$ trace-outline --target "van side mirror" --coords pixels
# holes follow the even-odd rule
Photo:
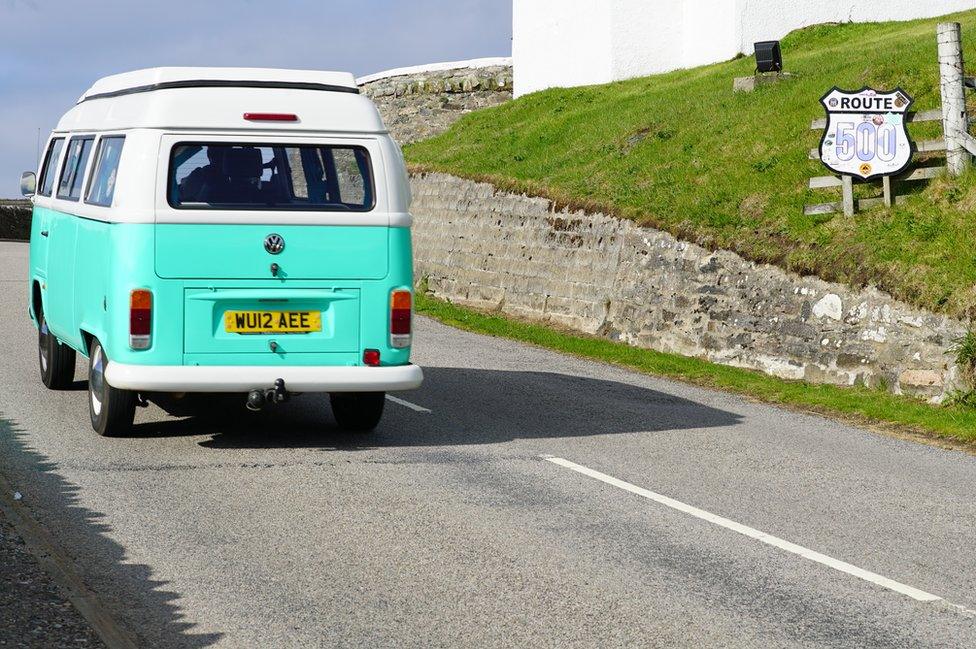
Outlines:
[[[22,173],[20,184],[21,194],[26,197],[31,197],[35,194],[36,188],[36,174],[33,172],[27,171]]]

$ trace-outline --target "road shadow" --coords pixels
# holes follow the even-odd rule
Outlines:
[[[200,445],[210,449],[269,448],[313,448],[350,450],[376,448],[493,444],[519,439],[544,438],[555,439],[626,433],[646,433],[736,426],[742,419],[739,415],[659,391],[618,382],[546,372],[425,367],[425,381],[422,389],[399,396],[430,409],[431,413],[416,412],[398,404],[387,402],[383,421],[375,431],[361,435],[341,432],[332,418],[327,395],[303,394],[286,404],[258,414],[245,410],[241,395],[217,395],[201,404],[201,410],[191,417],[136,425],[134,435],[210,435]]]
[[[182,595],[166,588],[168,582],[153,578],[151,566],[127,562],[126,549],[108,536],[112,529],[104,514],[79,504],[79,488],[58,474],[59,466],[30,446],[28,434],[0,412],[0,465],[8,479],[24,493],[24,500],[33,518],[50,531],[60,545],[73,560],[88,588],[96,593],[117,620],[139,640],[138,646],[161,646],[188,649],[207,647],[219,641],[223,633],[191,633],[193,623],[184,621],[176,602]],[[154,622],[152,633],[147,633],[133,621],[126,618],[127,612],[134,609],[148,611]],[[123,600],[116,593],[139,593],[137,601]]]

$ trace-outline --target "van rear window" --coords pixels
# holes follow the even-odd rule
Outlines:
[[[351,146],[205,143],[184,143],[174,145],[171,152],[167,194],[169,203],[173,208],[192,209],[361,211],[371,210],[374,204],[374,192],[369,154],[364,148]]]

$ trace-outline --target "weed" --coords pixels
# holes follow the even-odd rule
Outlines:
[[[963,336],[953,341],[953,345],[948,352],[954,356],[956,363],[965,379],[971,388],[976,388],[976,331],[970,330]]]

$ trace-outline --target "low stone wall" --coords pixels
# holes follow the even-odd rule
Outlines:
[[[939,400],[953,387],[957,374],[946,351],[965,330],[963,323],[908,306],[875,289],[856,290],[812,277],[800,277],[773,266],[752,264],[732,252],[713,252],[664,233],[605,215],[554,211],[551,201],[496,191],[495,187],[438,173],[412,176],[416,276],[434,295],[454,302],[551,323],[639,346],[767,372],[778,377],[844,385],[864,384]]]
[[[371,80],[359,86],[362,92],[374,101],[393,137],[403,144],[434,136],[447,130],[455,121],[468,112],[502,103],[512,98],[512,68],[504,64],[484,67],[465,67],[452,69],[423,71]]]
[[[30,202],[25,200],[0,200],[0,239],[28,240],[30,235],[31,213],[32,207]]]

